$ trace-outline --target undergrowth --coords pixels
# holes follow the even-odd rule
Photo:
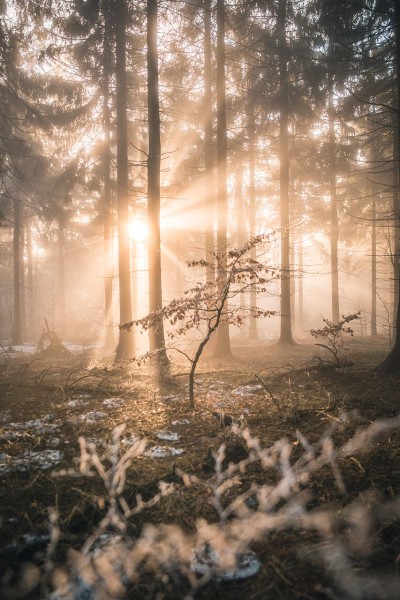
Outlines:
[[[330,468],[340,494],[345,498],[347,492],[340,465],[346,459],[358,461],[357,457],[396,433],[400,427],[400,417],[374,422],[336,447],[333,436],[346,425],[347,418],[344,414],[314,444],[298,431],[295,442],[284,437],[265,449],[249,429],[234,425],[224,432],[225,441],[213,455],[214,469],[210,477],[204,478],[177,469],[175,483],[159,482],[158,490],[145,502],[140,495],[127,499],[125,486],[127,473],[144,451],[145,441],[133,438],[127,451],[123,451],[121,442],[125,426],[115,427],[110,445],[101,454],[96,445],[80,438],[80,470],[59,471],[55,477],[82,478],[98,478],[104,488],[100,503],[98,497],[95,502],[103,508],[103,517],[78,550],[68,550],[61,562],[58,547],[63,539],[56,508],[49,508],[49,539],[42,564],[24,564],[17,584],[3,576],[0,597],[6,599],[25,598],[40,588],[40,598],[54,600],[115,600],[125,598],[194,598],[204,586],[214,579],[224,581],[255,573],[262,565],[251,549],[273,533],[286,531],[311,532],[318,537],[318,559],[324,563],[331,582],[329,597],[347,599],[383,599],[399,598],[399,576],[394,564],[384,570],[373,572],[367,568],[368,560],[379,548],[379,533],[384,523],[400,523],[400,497],[385,501],[372,493],[348,505],[343,512],[322,507],[313,510],[310,482]],[[133,535],[130,523],[133,517],[176,494],[180,495],[191,489],[205,495],[214,512],[210,519],[198,518],[191,527],[183,527],[178,521],[174,523],[147,524]],[[246,451],[238,462],[227,462],[227,445],[240,444]]]

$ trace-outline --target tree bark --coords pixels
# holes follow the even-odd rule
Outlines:
[[[58,326],[60,335],[64,337],[66,322],[65,288],[65,271],[64,248],[64,228],[61,216],[58,221],[57,255],[58,265],[58,304],[59,308],[58,312],[59,320]]]
[[[218,205],[217,216],[218,220],[217,243],[217,249],[220,256],[226,255],[227,251],[227,131],[226,108],[225,79],[225,0],[217,0],[217,150],[218,180],[217,184],[218,192]],[[217,338],[214,356],[220,358],[231,356],[229,327],[222,319],[216,333]],[[226,261],[222,260],[219,275],[222,287],[226,276]],[[226,305],[225,312],[229,308]]]
[[[288,134],[289,116],[288,81],[288,70],[287,66],[288,54],[286,35],[286,24],[287,0],[279,0],[277,19],[277,31],[279,42],[279,84],[280,106],[280,137],[279,141],[280,163],[280,217],[281,239],[281,274],[280,321],[280,336],[279,343],[285,345],[293,345],[291,317],[291,280],[290,257],[290,212],[289,189],[289,138]]]
[[[162,308],[161,252],[160,215],[161,191],[160,175],[161,163],[160,120],[159,97],[158,66],[157,31],[158,26],[157,21],[158,4],[157,0],[147,0],[147,59],[148,81],[148,112],[149,146],[147,166],[148,170],[148,218],[149,240],[149,309],[151,314]],[[165,348],[164,322],[160,321],[158,326],[150,328],[150,352],[156,352],[154,362],[161,372],[168,368],[169,364]]]
[[[205,248],[207,261],[213,262],[213,254],[215,251],[215,234],[214,230],[215,222],[215,207],[214,182],[214,155],[213,132],[212,82],[212,52],[211,29],[211,0],[204,0],[204,158],[205,180],[205,210],[208,216],[205,229]],[[208,283],[213,281],[215,277],[214,271],[209,267],[206,271],[206,280]]]
[[[255,165],[255,117],[254,113],[255,107],[255,103],[253,97],[253,78],[249,77],[249,84],[248,119],[248,137],[249,181],[249,233],[251,237],[256,235],[256,203],[257,205],[256,192]],[[250,289],[250,311],[249,334],[249,339],[254,340],[258,340],[257,323],[255,313],[257,305],[256,285],[252,283]],[[254,246],[250,252],[250,258],[256,261],[256,249]]]
[[[373,197],[371,215],[371,324],[371,331],[370,333],[371,337],[377,337],[378,333],[377,326],[377,264],[376,255],[377,251],[376,234],[376,202],[375,197]]]
[[[12,345],[22,345],[21,311],[21,264],[22,260],[21,243],[21,206],[18,199],[14,199],[14,215],[13,238],[13,284],[14,306],[11,339]]]
[[[127,120],[127,94],[126,71],[126,32],[127,10],[126,0],[119,0],[115,5],[116,57],[116,102],[117,124],[117,196],[118,218],[118,254],[120,323],[130,322],[132,318],[130,271],[129,228],[129,182],[128,159]],[[134,352],[134,340],[133,335],[125,330],[120,330],[118,346],[116,352],[116,361],[132,358]]]
[[[111,123],[109,103],[110,99],[110,60],[111,56],[110,37],[109,14],[104,4],[103,14],[104,22],[103,55],[103,104],[102,108],[103,116],[104,149],[103,160],[103,224],[104,246],[104,314],[105,334],[104,343],[106,348],[110,348],[114,347],[115,341],[113,327],[113,296],[112,292],[113,284],[113,219],[112,202],[111,179],[111,163],[112,159],[111,146]]]
[[[397,148],[393,155],[396,175],[395,186],[397,189],[397,194],[399,194],[400,180],[400,83],[400,7],[398,2],[394,2],[394,18],[393,22],[395,33],[395,61],[396,83],[396,127],[394,130],[394,142]],[[378,368],[378,372],[385,374],[400,371],[400,302],[397,302],[394,341],[393,347],[385,359]],[[399,235],[400,229],[400,215],[397,210],[394,215],[395,221],[395,233],[396,239]],[[397,298],[399,297],[400,281],[399,276],[394,283],[397,289]],[[394,259],[397,263],[399,257],[395,255]]]
[[[336,174],[336,147],[335,124],[335,112],[333,96],[333,82],[332,65],[330,64],[329,68],[330,70],[328,78],[328,125],[329,129],[328,134],[329,190],[330,198],[330,252],[331,274],[331,291],[332,323],[338,323],[340,319],[339,302],[338,256],[338,243],[339,231],[337,205]],[[329,59],[333,62],[333,42],[330,42]]]

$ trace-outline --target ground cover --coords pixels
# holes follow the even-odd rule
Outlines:
[[[399,381],[393,377],[379,377],[373,372],[387,351],[384,340],[352,340],[350,348],[353,365],[340,369],[327,365],[328,356],[313,360],[317,348],[308,342],[290,349],[239,340],[234,344],[234,359],[223,363],[206,356],[199,369],[196,386],[196,409],[188,409],[186,377],[183,366],[176,366],[172,383],[161,390],[146,366],[114,369],[106,359],[95,359],[91,353],[57,356],[8,352],[2,355],[0,419],[0,577],[2,598],[188,598],[284,598],[399,598],[400,526],[400,449],[397,417],[400,411]],[[237,581],[224,581],[222,569],[215,569],[209,555],[205,556],[207,584],[197,585],[200,575],[166,562],[156,577],[149,562],[128,577],[127,562],[150,523],[159,536],[166,534],[162,527],[179,525],[179,535],[192,535],[202,522],[214,525],[253,553],[259,564],[255,574]],[[122,517],[120,504],[114,522],[99,527],[110,508],[110,490],[91,462],[85,476],[79,473],[83,451],[110,465],[112,438],[120,456],[132,452],[132,462],[124,475],[123,498],[131,513]],[[92,537],[91,553],[112,539],[118,543],[122,587],[109,588],[91,571],[68,587],[62,578],[77,579],[77,568],[71,564]],[[361,430],[371,431],[373,424],[382,420],[386,425],[350,449],[348,442]],[[231,533],[238,523],[255,528],[255,519],[262,519],[251,544],[245,540],[243,531]],[[271,493],[294,472],[297,479],[271,506]],[[326,461],[328,441],[336,448],[346,448]],[[136,455],[135,443],[146,439],[146,447]],[[240,465],[230,478],[226,474],[230,463]],[[254,442],[264,449],[273,449],[262,456]],[[322,514],[324,527],[315,525]],[[161,496],[159,481],[166,482]],[[289,468],[282,467],[286,454]],[[84,579],[86,592],[79,591]],[[179,554],[177,541],[172,551]]]

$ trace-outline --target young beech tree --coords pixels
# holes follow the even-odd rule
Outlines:
[[[142,319],[123,324],[121,328],[130,331],[133,326],[138,326],[145,330],[156,329],[166,320],[173,328],[168,334],[171,340],[182,336],[194,329],[201,333],[201,338],[193,357],[177,348],[171,347],[185,356],[191,364],[189,375],[189,406],[194,409],[194,378],[198,363],[205,347],[219,327],[233,325],[240,327],[247,319],[251,310],[253,318],[272,316],[275,312],[255,307],[245,308],[234,301],[235,297],[240,299],[241,294],[255,287],[259,294],[267,294],[269,284],[279,278],[279,269],[270,267],[252,258],[252,250],[258,246],[269,241],[269,236],[259,235],[252,238],[241,247],[224,253],[215,252],[210,261],[204,259],[188,262],[189,267],[209,269],[215,273],[215,278],[205,283],[197,283],[179,299],[175,299],[161,309],[153,312]]]

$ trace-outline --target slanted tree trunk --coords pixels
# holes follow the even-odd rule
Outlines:
[[[115,5],[116,59],[116,102],[117,124],[117,196],[118,218],[118,255],[120,323],[130,322],[132,318],[130,268],[130,254],[128,225],[129,221],[129,181],[128,158],[127,121],[127,93],[126,70],[126,33],[127,11],[126,0],[120,0]],[[116,352],[116,361],[132,358],[134,352],[134,340],[133,335],[125,330],[119,330],[119,340]]]
[[[218,205],[217,216],[218,220],[217,243],[217,247],[218,253],[222,256],[227,254],[227,141],[226,101],[225,88],[225,0],[217,0],[217,154],[218,174],[217,181],[218,195]],[[216,333],[217,338],[214,356],[220,358],[231,356],[229,326],[225,322],[221,322]],[[226,258],[221,264],[221,269],[219,274],[222,286],[226,271]],[[225,306],[225,312],[229,309]]]
[[[150,314],[162,308],[161,252],[160,217],[160,207],[161,191],[160,180],[161,158],[160,123],[158,68],[157,31],[158,27],[157,21],[158,5],[157,0],[147,0],[147,60],[148,82],[148,124],[149,130],[148,171],[148,211],[149,245],[149,308]],[[165,348],[164,322],[160,321],[157,327],[150,328],[150,352],[156,352],[154,362],[159,369],[161,374],[170,367]]]
[[[288,78],[288,71],[287,67],[288,53],[286,34],[287,0],[279,0],[277,19],[277,33],[279,41],[279,85],[280,107],[280,130],[279,145],[280,167],[280,217],[281,239],[281,274],[280,319],[280,335],[279,344],[290,345],[294,344],[292,335],[291,312],[291,280],[290,257],[290,212],[289,189],[289,137],[288,133],[289,117]]]
[[[11,339],[12,345],[22,345],[21,304],[21,265],[22,259],[21,236],[22,219],[21,218],[21,207],[19,199],[14,199],[14,215],[13,238],[13,284],[14,306]]]
[[[339,302],[339,282],[338,259],[338,242],[339,232],[337,202],[336,175],[336,147],[335,124],[335,111],[333,93],[333,66],[334,42],[330,41],[329,56],[330,61],[328,79],[328,128],[329,178],[330,210],[330,251],[331,273],[331,289],[332,323],[338,323],[340,319]]]

